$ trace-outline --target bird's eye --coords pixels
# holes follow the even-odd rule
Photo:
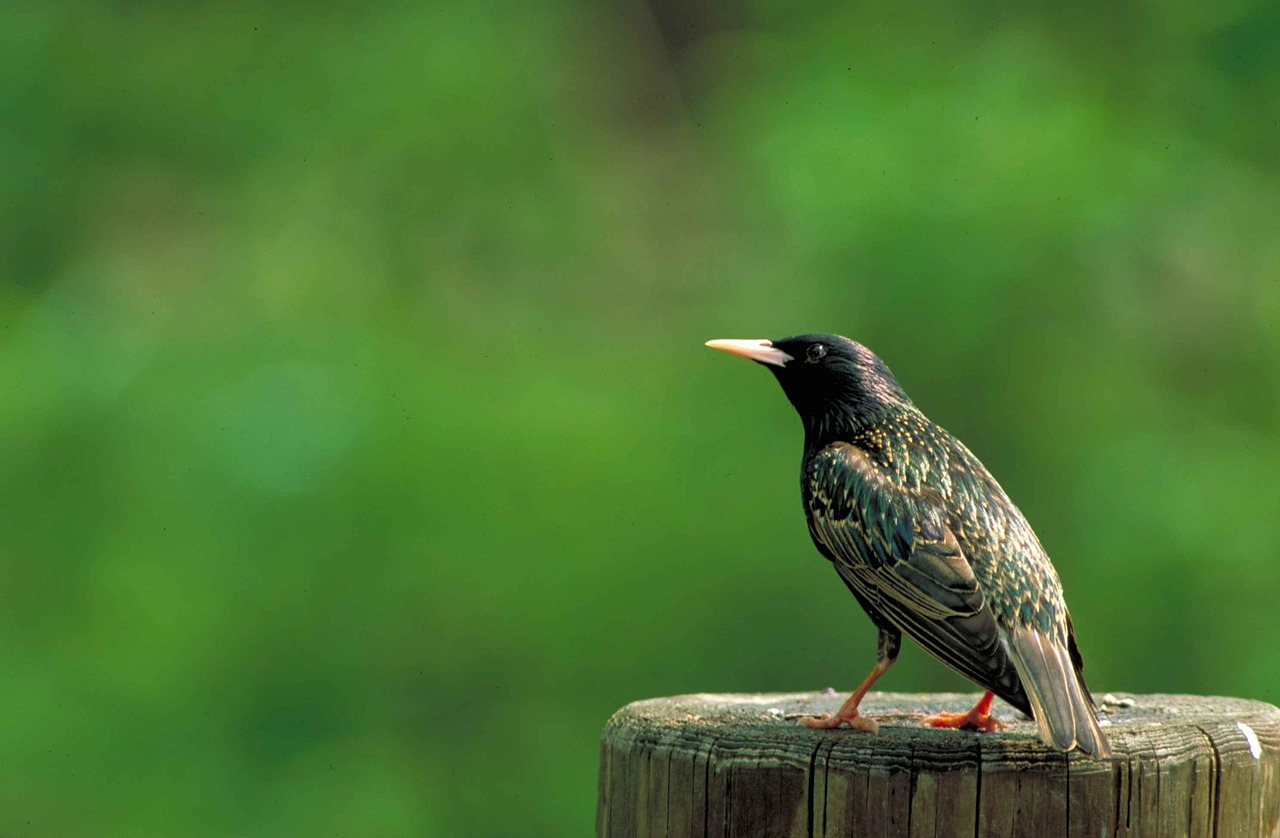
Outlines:
[[[806,351],[806,362],[811,363],[815,363],[821,360],[826,356],[828,351],[826,345],[821,343],[810,344]]]

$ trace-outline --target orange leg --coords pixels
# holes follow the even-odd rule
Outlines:
[[[815,717],[802,718],[803,724],[812,729],[836,729],[843,723],[848,723],[852,728],[868,732],[874,732],[879,728],[875,720],[858,715],[858,707],[862,699],[879,677],[885,673],[893,662],[893,657],[880,659],[864,680],[844,703],[835,715],[825,714]]]
[[[964,713],[956,713],[942,712],[927,717],[922,721],[922,725],[938,728],[962,728],[975,729],[986,732],[994,732],[1003,728],[1003,724],[990,714],[991,707],[994,696],[991,691],[986,691],[984,695],[972,709]]]

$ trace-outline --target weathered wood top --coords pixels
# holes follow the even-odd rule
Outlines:
[[[915,695],[873,692],[863,701],[862,712],[880,721],[879,733],[811,730],[798,723],[798,716],[835,711],[844,697],[834,693],[746,695],[693,695],[636,702],[621,709],[608,723],[603,734],[598,829],[600,835],[950,835],[1280,835],[1280,710],[1263,702],[1215,697],[1122,694],[1100,716],[1114,753],[1107,761],[1057,752],[1039,743],[1033,723],[999,701],[995,711],[1008,728],[995,734],[920,728],[919,721],[927,712],[967,710],[979,696],[958,694]]]

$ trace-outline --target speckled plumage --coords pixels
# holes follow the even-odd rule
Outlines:
[[[1045,743],[1104,756],[1108,749],[1095,717],[1059,578],[1029,524],[977,458],[965,446],[918,411],[882,361],[862,345],[834,335],[806,335],[762,344],[774,355],[758,357],[775,375],[805,423],[805,443],[801,474],[802,497],[812,539],[881,631],[880,660],[891,664],[903,632],[940,660],[1037,719]]]
[[[986,601],[998,618],[1020,621],[1052,635],[1056,642],[1067,642],[1066,609],[1058,576],[1033,531],[996,481],[966,447],[912,406],[891,412],[851,435],[850,445],[862,453],[858,467],[872,470],[902,493],[903,501],[913,504],[915,516],[939,509],[945,512],[945,520],[983,590]],[[824,493],[835,491],[851,495],[862,476],[849,469],[850,452],[838,444],[806,452],[802,491],[811,522],[831,514],[819,501]]]

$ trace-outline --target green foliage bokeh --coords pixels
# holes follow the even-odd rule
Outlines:
[[[768,374],[700,346],[704,339],[840,331],[880,352],[924,411],[970,444],[1023,509],[1059,566],[1095,689],[1229,694],[1280,702],[1277,602],[1280,567],[1280,16],[1270,4],[814,4],[353,4],[12,3],[0,11],[0,554],[5,606],[0,621],[0,835],[582,835],[591,832],[599,728],[628,700],[687,692],[850,688],[874,660],[874,629],[808,543],[797,498],[799,423]],[[909,647],[885,689],[970,689],[963,681]]]

